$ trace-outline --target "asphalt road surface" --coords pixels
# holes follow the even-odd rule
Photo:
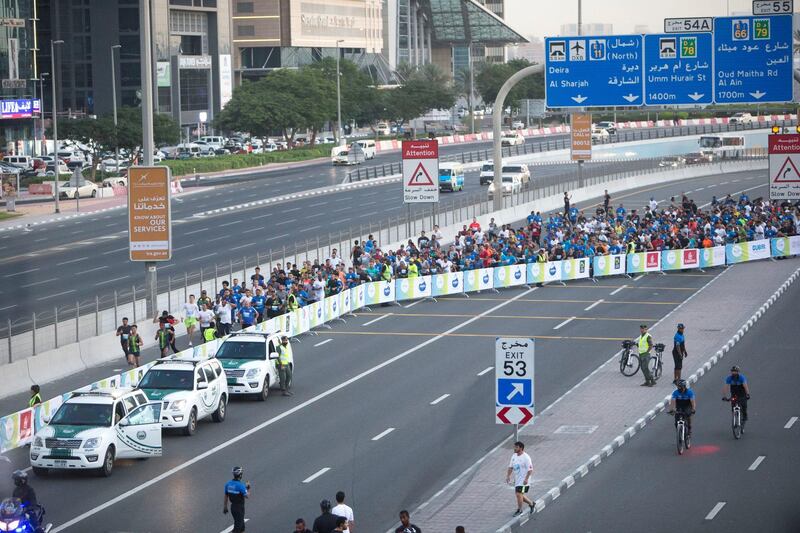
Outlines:
[[[311,520],[318,514],[318,502],[340,490],[346,491],[360,531],[384,531],[395,522],[399,508],[415,508],[504,438],[507,430],[494,424],[492,406],[493,341],[496,335],[537,336],[537,372],[541,378],[538,401],[544,406],[568,390],[617,350],[620,340],[633,336],[640,322],[654,323],[719,273],[719,269],[701,272],[610,279],[529,290],[518,289],[475,295],[468,299],[461,296],[366,311],[295,345],[295,394],[291,399],[273,395],[267,402],[233,401],[224,424],[202,423],[195,438],[165,435],[163,458],[140,461],[120,461],[112,478],[99,480],[88,475],[56,474],[33,482],[57,531],[223,531],[231,522],[220,510],[221,489],[234,465],[243,465],[254,490],[248,505],[249,527],[256,531],[289,531],[298,516]],[[654,195],[659,201],[692,186],[699,205],[718,195],[753,187],[763,188],[764,179],[727,174],[728,185],[708,187],[720,178],[662,185],[627,194],[625,205],[639,205]],[[16,467],[27,467],[25,449],[8,454]]]
[[[526,524],[523,532],[592,532],[647,531],[651,532],[698,531],[708,532],[759,531],[774,533],[795,533],[800,531],[800,511],[796,498],[800,468],[797,453],[800,428],[795,377],[800,370],[795,336],[800,287],[796,282],[729,353],[693,387],[697,397],[697,413],[693,418],[693,447],[682,456],[676,454],[672,416],[661,414],[627,444]],[[750,383],[751,399],[748,405],[749,420],[742,438],[737,441],[732,437],[730,405],[721,401],[724,379],[733,364],[739,365]],[[705,361],[692,361],[689,368],[695,368]]]
[[[173,203],[173,259],[159,265],[159,291],[166,292],[168,275],[174,279],[173,286],[182,286],[185,272],[196,273],[204,267],[207,279],[217,266],[225,273],[230,260],[238,261],[247,254],[255,262],[256,252],[267,258],[271,249],[280,254],[284,247],[291,252],[298,243],[319,239],[324,243],[330,234],[347,236],[350,229],[388,223],[405,214],[400,182],[287,200],[279,203],[196,217],[197,213],[335,184],[342,179],[319,177],[327,173],[336,174],[341,169],[332,169],[328,163],[277,173],[268,173],[259,181],[217,186],[185,196]],[[74,308],[77,300],[86,308],[94,305],[96,295],[101,299],[101,308],[112,306],[114,290],[129,293],[134,285],[140,290],[144,281],[144,266],[128,261],[126,209],[118,210],[34,227],[28,232],[0,232],[0,325],[11,319],[16,325],[29,322],[33,312],[53,314],[54,306]],[[477,171],[466,176],[465,191],[441,194],[440,205],[442,210],[464,200],[466,195],[486,195],[486,186],[480,187]],[[586,165],[586,172],[612,172],[653,167],[657,163],[651,160],[620,163],[597,162]],[[563,175],[563,182],[574,178],[574,165],[553,165],[533,166],[534,180]]]

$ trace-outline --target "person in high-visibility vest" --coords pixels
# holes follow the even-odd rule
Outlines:
[[[293,356],[288,336],[283,336],[278,347],[278,356],[277,365],[281,389],[284,396],[292,396],[290,389],[292,382]]]
[[[656,383],[651,374],[649,366],[650,354],[654,344],[652,336],[648,331],[648,326],[643,323],[640,327],[640,335],[636,341],[638,348],[638,355],[642,372],[645,378],[645,382],[641,386],[655,386]]]
[[[216,339],[216,330],[214,321],[212,320],[210,323],[209,327],[205,328],[203,332],[204,342],[208,342],[212,341]]]
[[[30,387],[31,395],[29,402],[29,408],[31,408],[42,403],[42,398],[40,392],[40,385],[35,384]]]
[[[627,249],[626,253],[631,254],[635,253],[636,251],[636,245],[634,240],[630,240],[627,244]]]
[[[286,308],[289,313],[299,309],[299,305],[297,301],[297,298],[295,294],[296,290],[296,286],[292,286],[292,291],[288,294],[287,299]]]
[[[414,278],[419,276],[419,268],[417,263],[416,260],[412,259],[409,264],[408,267],[408,272],[407,277],[410,278]]]

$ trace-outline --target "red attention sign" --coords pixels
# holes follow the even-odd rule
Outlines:
[[[435,140],[417,140],[413,141],[402,141],[402,159],[438,159],[439,155],[438,146],[438,142]]]

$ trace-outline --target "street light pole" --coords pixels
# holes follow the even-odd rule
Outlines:
[[[341,111],[341,96],[340,79],[341,75],[340,70],[340,43],[344,42],[343,38],[336,41],[336,72],[337,80],[336,78],[337,94],[337,139],[340,146],[344,145]]]
[[[115,131],[115,168],[118,176],[120,174],[119,161],[119,150],[117,136],[117,97],[115,66],[115,50],[121,48],[121,45],[111,45],[111,69],[112,91],[113,115],[113,120]]]
[[[471,133],[475,135],[474,105],[473,99],[474,97],[474,77],[473,73],[472,50],[472,43],[471,40],[468,44],[468,62],[470,81],[469,107],[471,123]]]
[[[39,147],[40,151],[40,155],[47,155],[46,144],[44,141],[45,133],[45,124],[44,97],[44,90],[43,85],[44,77],[50,74],[42,72],[39,77],[40,87],[40,91],[39,91],[41,100],[40,104],[41,106],[40,112],[41,128],[41,137],[39,140],[40,144]]]
[[[55,63],[55,44],[64,44],[64,40],[51,41],[51,71],[53,127],[54,157],[54,173],[55,213],[60,213],[60,209],[59,198],[60,194],[59,189],[59,181],[60,177],[59,168],[60,168],[58,156],[57,110],[58,109],[56,92],[57,80],[57,73]]]

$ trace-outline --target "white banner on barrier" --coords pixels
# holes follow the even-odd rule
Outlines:
[[[340,302],[340,316],[351,312],[351,307],[352,289],[348,289],[343,291],[339,294]]]
[[[485,290],[493,288],[493,273],[491,268],[483,268],[481,269],[471,270],[464,272],[464,282],[465,292],[469,292]]]
[[[596,277],[618,275],[625,274],[626,262],[625,254],[613,254],[615,255],[599,256],[595,256],[593,259],[593,276]]]
[[[324,301],[325,305],[324,321],[332,320],[339,317],[340,313],[340,299],[339,294],[334,294],[334,295],[326,297]]]
[[[770,241],[763,239],[762,240],[731,244],[726,244],[726,261],[729,265],[748,261],[770,258]]]

